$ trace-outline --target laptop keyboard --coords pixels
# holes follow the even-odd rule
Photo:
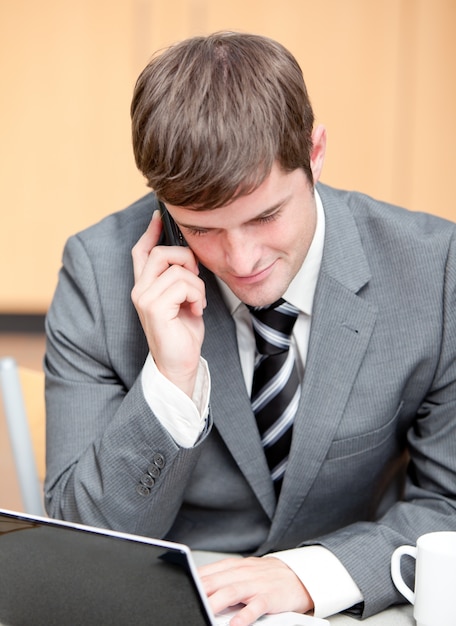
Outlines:
[[[231,618],[223,615],[219,616],[216,616],[214,619],[214,626],[229,626],[229,622]]]
[[[214,621],[214,626],[229,626],[229,622],[232,617],[238,612],[239,608],[230,608],[232,609],[227,609],[215,616]]]

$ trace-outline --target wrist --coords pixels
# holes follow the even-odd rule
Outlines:
[[[189,397],[192,399],[198,374],[198,364],[196,369],[189,372],[176,371],[162,367],[157,364],[157,369],[160,373],[163,376]]]

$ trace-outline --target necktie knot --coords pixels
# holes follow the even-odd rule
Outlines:
[[[248,307],[251,313],[256,345],[258,352],[263,355],[270,355],[279,353],[288,350],[290,346],[293,328],[299,313],[298,309],[284,300],[280,299],[268,307]]]

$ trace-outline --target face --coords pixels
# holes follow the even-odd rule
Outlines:
[[[286,173],[275,163],[269,175],[255,191],[217,209],[198,211],[191,208],[166,205],[190,247],[200,262],[227,284],[240,300],[249,305],[260,306],[270,304],[282,296],[304,261],[314,235],[316,224],[316,207],[313,189],[303,170],[299,169]],[[312,162],[314,177],[318,179],[323,158],[323,154]]]

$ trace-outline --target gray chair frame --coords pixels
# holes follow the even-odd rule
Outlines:
[[[4,409],[14,460],[25,513],[45,516],[42,491],[38,475],[36,462],[25,404],[23,391],[20,378],[18,365],[14,359],[10,357],[0,358],[0,387],[2,394]]]

